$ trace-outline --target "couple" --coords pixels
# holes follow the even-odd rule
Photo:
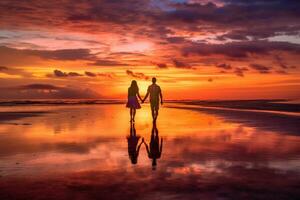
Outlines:
[[[152,114],[153,121],[156,121],[158,114],[159,106],[159,102],[163,105],[163,101],[161,89],[156,83],[156,79],[154,76],[152,79],[152,83],[148,88],[147,93],[143,100],[142,98],[141,98],[139,93],[139,89],[136,81],[134,79],[131,83],[131,85],[128,89],[128,101],[126,107],[130,108],[130,122],[134,122],[135,120],[136,109],[140,109],[141,107],[138,100],[138,97],[143,104],[145,100],[146,100],[150,93],[150,102]]]

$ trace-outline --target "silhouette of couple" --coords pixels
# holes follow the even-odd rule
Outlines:
[[[145,100],[146,100],[150,93],[150,102],[152,115],[153,121],[156,121],[158,114],[159,107],[159,103],[163,104],[162,92],[160,87],[156,83],[156,79],[154,76],[152,79],[152,83],[148,88],[147,93],[144,98],[145,99],[142,99],[139,93],[139,89],[136,81],[134,79],[131,83],[131,85],[128,89],[128,101],[126,105],[126,107],[130,108],[130,122],[134,122],[135,120],[136,109],[140,109],[141,107],[138,100],[138,97],[143,104]]]
[[[137,135],[136,132],[135,126],[133,122],[130,123],[130,134],[127,138],[128,146],[128,153],[132,164],[137,164],[138,157],[140,148],[142,144],[144,144],[146,148],[147,152],[149,158],[152,159],[152,169],[155,170],[157,164],[156,160],[160,158],[162,153],[163,141],[162,137],[159,141],[159,135],[158,130],[156,125],[156,121],[153,121],[153,124],[151,133],[151,137],[149,145],[145,142],[144,138],[142,138],[142,140],[139,145],[140,136]]]

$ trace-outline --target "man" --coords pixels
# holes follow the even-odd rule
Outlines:
[[[147,92],[147,93],[145,97],[142,102],[144,102],[150,94],[150,102],[152,114],[153,120],[154,122],[157,119],[159,107],[159,101],[162,105],[163,103],[163,101],[161,89],[156,83],[156,79],[154,76],[152,79],[152,85],[149,86]]]

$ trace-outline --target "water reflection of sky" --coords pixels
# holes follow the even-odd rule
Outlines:
[[[30,117],[0,124],[0,174],[3,180],[24,177],[41,177],[45,181],[52,177],[63,175],[73,179],[72,188],[87,182],[95,187],[99,187],[111,180],[111,185],[120,184],[121,178],[127,186],[136,183],[146,184],[145,192],[156,188],[157,195],[161,195],[156,187],[147,185],[149,180],[168,188],[162,195],[173,199],[173,190],[180,189],[185,191],[180,195],[189,198],[187,193],[199,191],[208,196],[213,195],[209,188],[211,187],[220,192],[221,183],[229,183],[226,187],[221,190],[221,197],[228,194],[237,185],[255,190],[266,187],[268,181],[273,179],[272,187],[287,188],[283,193],[293,195],[298,194],[293,186],[299,183],[300,163],[300,137],[293,134],[284,134],[273,129],[263,129],[224,119],[224,116],[212,113],[171,108],[162,108],[157,126],[160,135],[164,140],[162,156],[157,162],[157,169],[153,171],[144,145],[142,145],[136,165],[132,165],[128,157],[127,142],[126,138],[130,131],[130,126],[128,112],[123,105],[82,105],[78,106],[17,107],[20,110],[45,110],[50,112],[36,117]],[[152,125],[149,107],[145,107],[138,111],[135,126],[137,134],[145,138],[145,142],[149,143]],[[94,183],[95,179],[99,182]]]

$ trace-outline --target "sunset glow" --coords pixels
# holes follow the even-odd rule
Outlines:
[[[300,49],[299,22],[299,15],[295,8],[300,6],[297,1],[278,1],[271,3],[263,1],[252,2],[244,1],[216,0],[207,1],[201,0],[185,0],[181,1],[171,0],[108,1],[88,0],[75,3],[69,1],[44,1],[32,0],[28,1],[4,0],[0,2],[0,82],[1,98],[94,98],[125,99],[130,80],[137,79],[142,96],[150,83],[150,78],[154,76],[158,78],[158,82],[164,90],[166,99],[239,99],[282,98],[295,99],[300,97],[299,60]],[[35,89],[38,83],[39,90]]]

